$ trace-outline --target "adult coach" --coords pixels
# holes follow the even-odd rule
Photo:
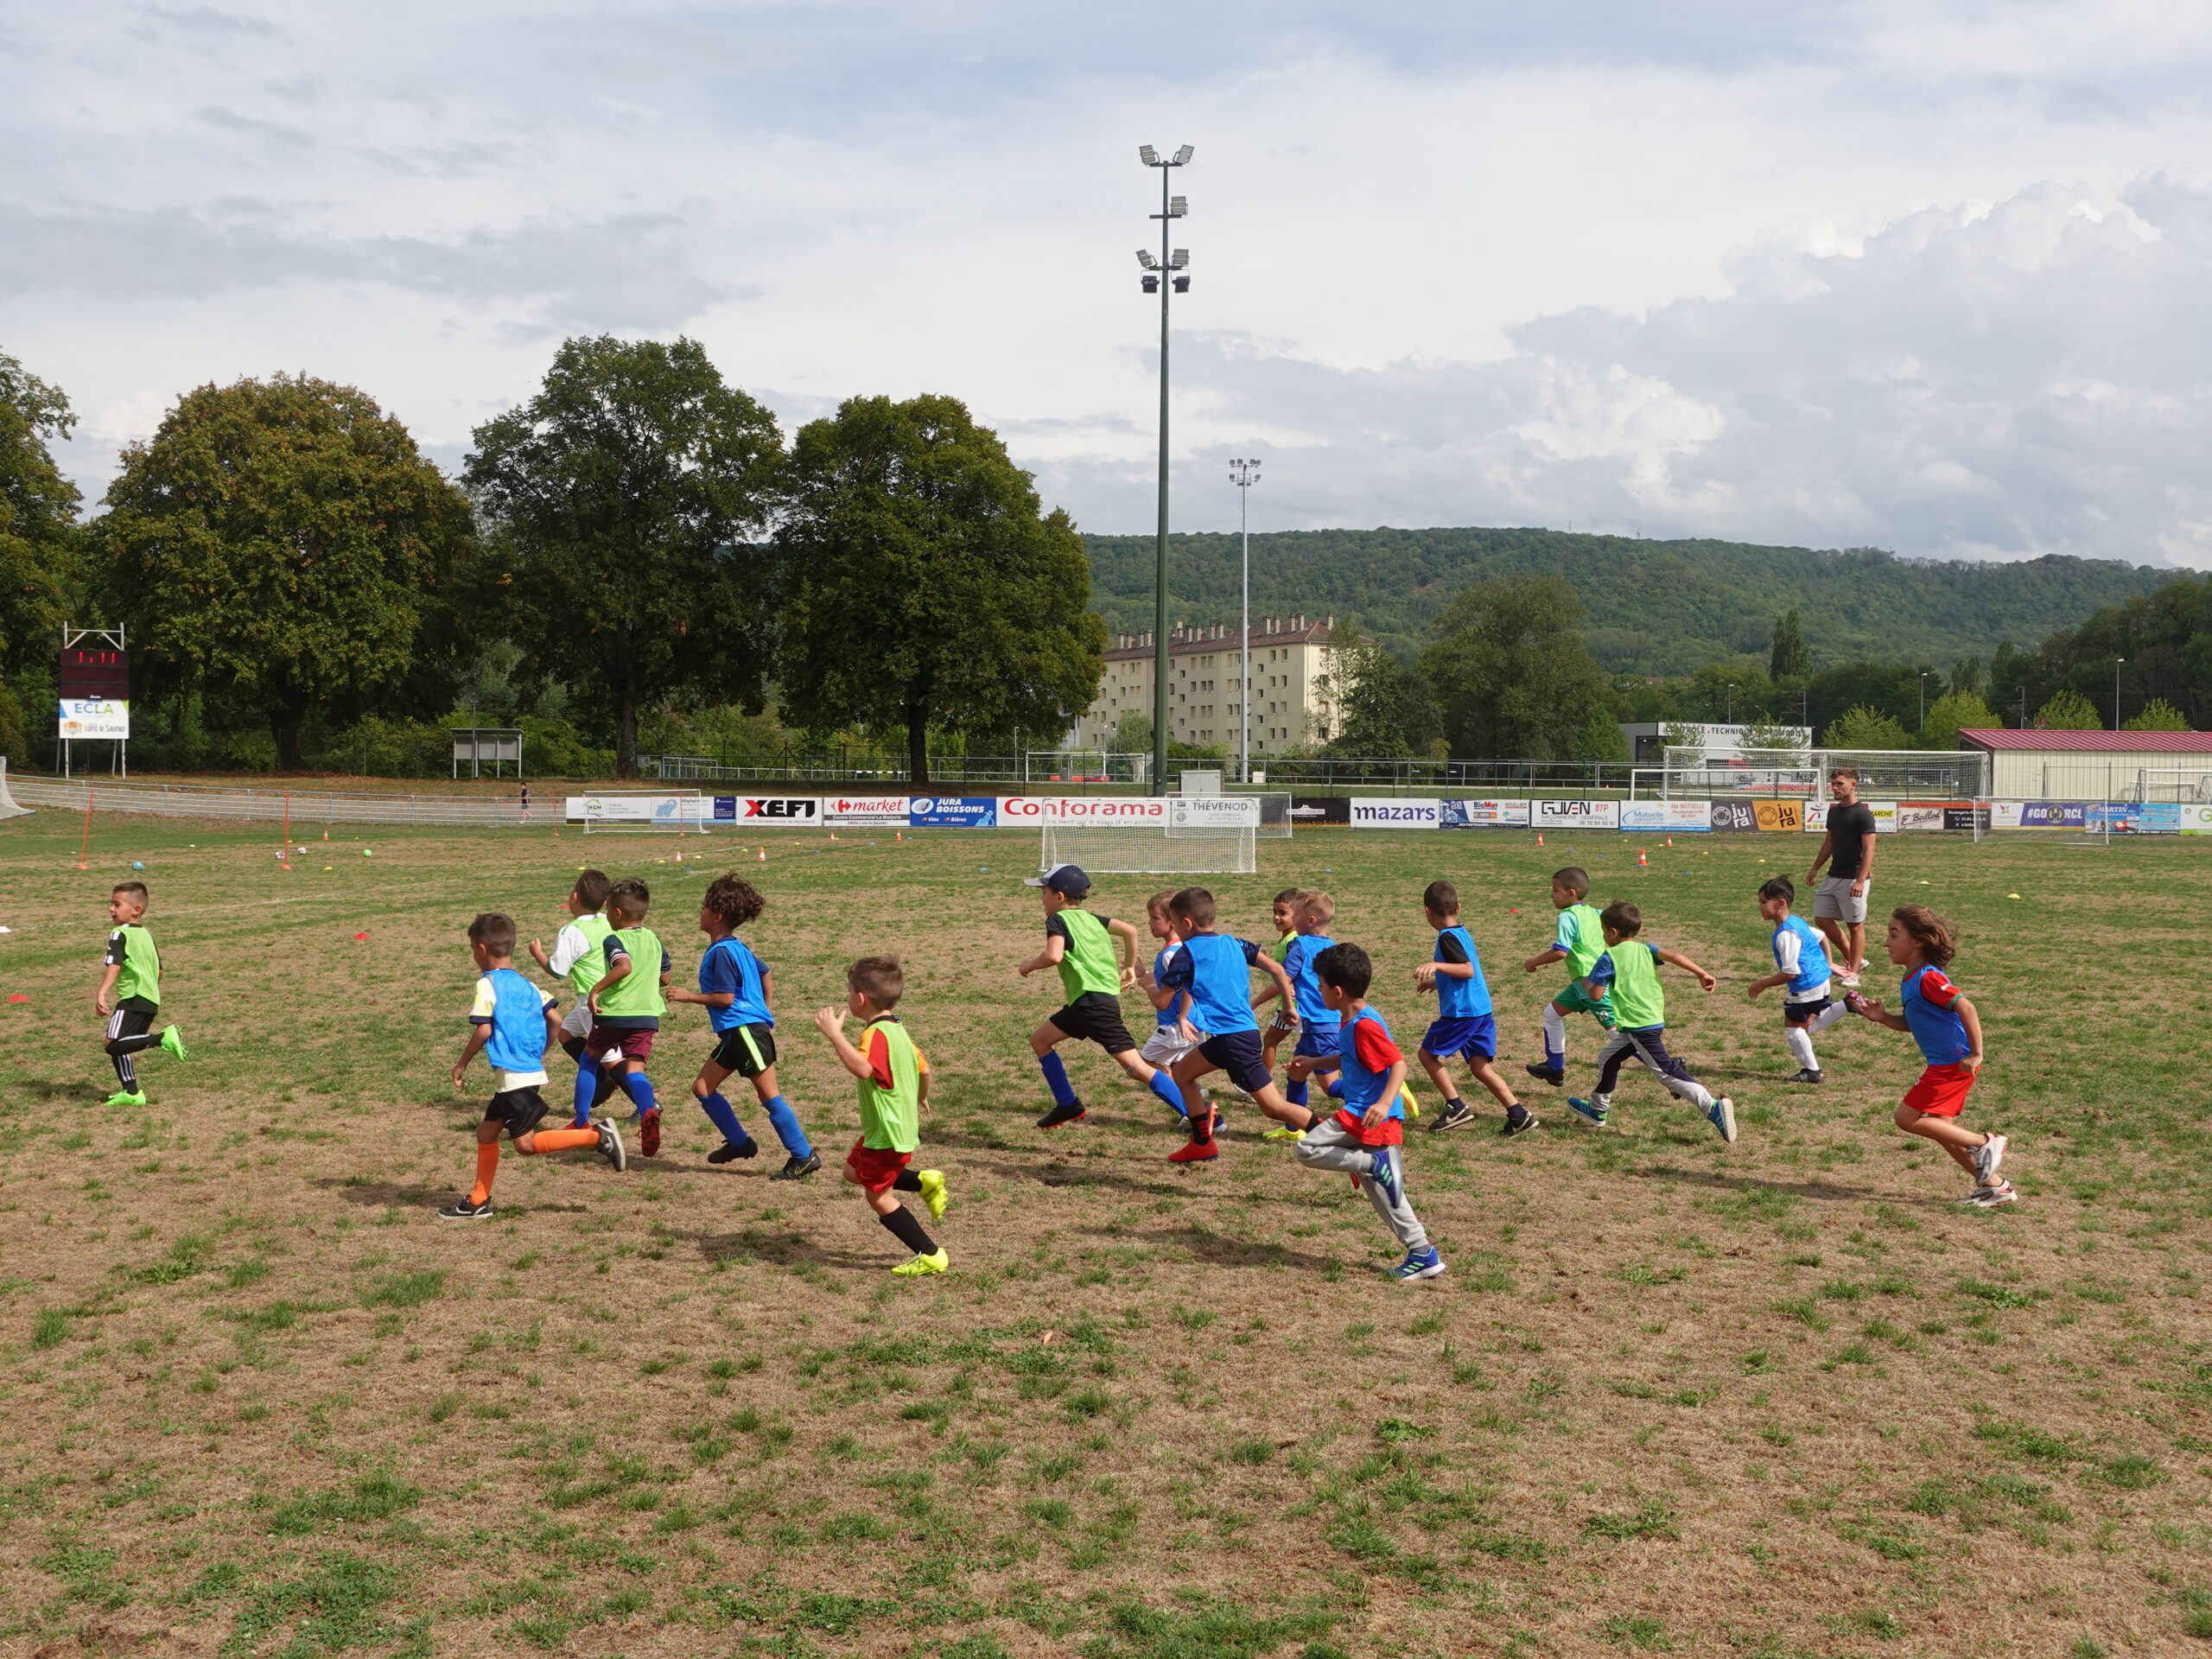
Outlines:
[[[1835,952],[1840,982],[1847,988],[1856,988],[1864,966],[1868,896],[1876,846],[1875,821],[1871,809],[1857,800],[1858,772],[1851,767],[1833,771],[1829,781],[1833,804],[1827,815],[1826,834],[1808,872],[1808,882],[1816,887],[1813,918]],[[1829,867],[1825,880],[1820,874],[1823,863]]]

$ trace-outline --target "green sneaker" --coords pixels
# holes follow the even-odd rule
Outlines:
[[[925,1169],[917,1173],[919,1193],[925,1204],[933,1220],[942,1219],[949,1203],[949,1195],[945,1179],[941,1170]]]
[[[949,1269],[949,1255],[941,1247],[938,1251],[930,1255],[917,1254],[911,1260],[890,1269],[894,1275],[916,1276],[944,1273]]]
[[[1300,1139],[1306,1131],[1283,1125],[1263,1133],[1261,1137],[1263,1141],[1294,1141]]]
[[[181,1027],[173,1024],[165,1029],[159,1046],[167,1052],[180,1061],[188,1060],[189,1055],[181,1032]]]
[[[123,1107],[144,1108],[149,1104],[144,1092],[119,1091],[105,1098],[103,1104],[107,1107]]]

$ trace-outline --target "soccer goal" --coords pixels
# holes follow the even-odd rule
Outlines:
[[[1160,817],[1146,821],[1077,819],[1046,822],[1041,830],[1040,872],[1064,861],[1100,874],[1256,874],[1256,841],[1268,816],[1261,798],[1201,796],[1168,798]],[[1285,810],[1278,816],[1287,830],[1287,798],[1283,798]],[[1266,824],[1264,832],[1277,836],[1285,832]]]
[[[1669,747],[1659,780],[1662,798],[1766,798],[1813,802],[1825,797],[1829,775],[1841,767],[1857,770],[1859,798],[1970,803],[1989,795],[1988,756],[1980,751],[1881,751],[1833,749],[1770,749],[1714,752],[1697,747]]]
[[[693,792],[684,794],[626,792],[569,798],[564,816],[569,823],[578,823],[586,835],[620,833],[663,833],[705,835],[711,833],[714,798]]]

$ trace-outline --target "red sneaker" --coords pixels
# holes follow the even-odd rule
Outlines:
[[[661,1113],[658,1106],[646,1109],[640,1116],[640,1150],[643,1155],[650,1158],[657,1155],[660,1147]]]
[[[1210,1138],[1204,1141],[1190,1141],[1168,1155],[1170,1162],[1183,1163],[1211,1160],[1219,1156],[1218,1146]]]

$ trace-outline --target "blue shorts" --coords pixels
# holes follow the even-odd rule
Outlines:
[[[1497,1052],[1494,1015],[1490,1014],[1440,1019],[1430,1025],[1421,1044],[1422,1052],[1443,1058],[1464,1057],[1471,1061],[1494,1059]]]
[[[1341,1025],[1331,1025],[1325,1027],[1308,1023],[1302,1024],[1294,1058],[1314,1058],[1334,1057],[1340,1053]]]
[[[1255,1030],[1210,1036],[1198,1046],[1201,1057],[1224,1071],[1233,1084],[1250,1094],[1271,1084],[1271,1074],[1263,1059],[1261,1033]]]

